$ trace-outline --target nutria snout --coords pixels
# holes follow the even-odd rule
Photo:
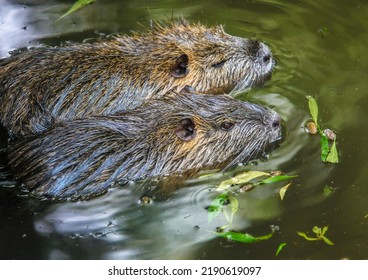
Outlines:
[[[58,124],[46,132],[16,142],[8,148],[9,164],[18,180],[26,186],[34,195],[61,199],[70,197],[75,198],[86,198],[103,193],[112,185],[146,178],[159,178],[184,174],[193,174],[197,171],[209,168],[230,168],[240,162],[246,162],[264,153],[275,141],[279,141],[281,133],[280,118],[274,111],[261,106],[237,100],[229,96],[219,95],[177,94],[171,93],[161,99],[152,99],[138,107],[115,116],[94,116]]]
[[[189,86],[197,93],[205,93],[220,94],[241,91],[264,82],[270,77],[274,64],[270,49],[265,44],[258,41],[228,35],[221,26],[209,28],[199,24],[193,24],[184,21],[168,24],[168,26],[158,26],[144,34],[135,33],[130,36],[116,36],[104,41],[93,43],[72,44],[61,47],[44,47],[22,52],[0,61],[0,123],[7,128],[11,136],[15,137],[35,133],[40,133],[57,122],[94,115],[111,115],[140,105],[145,100],[151,98],[159,98],[170,90],[181,91],[185,86]]]

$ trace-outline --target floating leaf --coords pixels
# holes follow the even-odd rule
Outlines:
[[[324,236],[322,236],[323,241],[327,244],[333,246],[334,244],[331,240]]]
[[[292,178],[297,177],[297,175],[279,175],[277,176],[273,176],[265,179],[259,182],[258,184],[267,184],[274,183],[286,180]]]
[[[298,232],[296,233],[309,241],[316,241],[323,240],[326,244],[330,245],[334,245],[334,244],[330,239],[325,236],[325,234],[328,230],[328,226],[326,226],[321,229],[320,227],[314,226],[312,230],[316,235],[317,237],[315,238],[309,237],[303,232]]]
[[[221,183],[217,189],[218,191],[222,191],[227,189],[228,188],[233,185],[237,185],[246,183],[256,178],[263,176],[269,176],[270,174],[265,172],[257,171],[248,171],[237,175],[230,179],[226,180],[222,182]]]
[[[219,195],[212,201],[211,205],[207,208],[208,214],[208,221],[210,222],[217,216],[221,213],[224,205],[228,204],[229,201],[227,192],[224,192]]]
[[[321,147],[321,158],[323,162],[326,162],[327,157],[329,153],[329,145],[327,137],[323,134],[321,134],[321,139],[320,143]]]
[[[317,129],[321,136],[320,144],[321,146],[321,160],[324,162],[337,163],[339,162],[337,149],[336,144],[336,135],[332,130],[328,129],[326,129],[322,132],[317,122],[318,120],[318,106],[316,101],[313,97],[309,96],[307,96],[310,113]],[[331,148],[329,147],[329,143],[328,139],[330,139],[334,141]],[[309,127],[307,131],[310,131]]]
[[[328,155],[326,159],[326,162],[334,163],[338,163],[339,162],[337,149],[336,145],[336,141],[335,139],[332,145]]]
[[[314,234],[315,233],[318,237],[319,234],[320,236],[322,231],[320,230],[322,229],[316,226],[314,226],[312,230]]]
[[[326,185],[323,190],[323,194],[326,196],[328,196],[332,194],[333,190],[332,188],[327,185]]]
[[[211,177],[216,176],[220,175],[219,174],[220,169],[214,169],[212,170],[208,170],[204,173],[197,177],[199,178],[199,179]]]
[[[59,20],[67,16],[83,7],[91,4],[95,2],[95,0],[78,0],[78,1],[74,3],[70,9],[57,20]]]
[[[317,127],[318,127],[318,106],[316,101],[313,97],[309,96],[307,96],[308,100],[308,104],[310,112],[311,115]]]
[[[279,194],[282,201],[288,188],[291,184],[292,183],[290,183],[286,185],[279,190]]]
[[[279,244],[278,248],[275,254],[275,256],[279,256],[278,255],[283,248],[288,244],[286,243],[283,243]]]
[[[328,230],[328,226],[326,226],[324,227],[323,228],[321,232],[322,237]]]
[[[238,204],[239,204],[238,200],[234,197],[229,197],[230,204],[229,205],[231,209],[231,214],[230,218],[229,223],[232,223],[233,218],[234,214],[238,211]]]
[[[200,179],[206,178],[213,177],[218,174],[214,173],[210,173],[208,174],[204,174],[197,177]]]
[[[258,237],[255,237],[247,233],[242,233],[230,231],[222,233],[215,233],[219,236],[226,238],[230,240],[239,242],[244,243],[253,243],[259,241],[266,240],[272,237],[273,236],[273,232],[270,233],[270,234]]]
[[[309,241],[314,241],[319,240],[319,238],[315,238],[309,237],[305,234],[307,233],[302,232],[298,232],[297,230],[297,234],[302,237]]]

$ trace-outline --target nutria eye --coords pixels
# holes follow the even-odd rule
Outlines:
[[[224,61],[220,61],[219,63],[216,63],[212,65],[211,66],[215,68],[219,68],[223,66],[225,64],[226,60],[222,60]]]
[[[232,122],[224,122],[222,123],[221,124],[221,129],[226,130],[226,131],[229,130],[234,127],[234,123]]]

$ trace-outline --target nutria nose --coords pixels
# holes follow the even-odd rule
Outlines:
[[[272,64],[272,55],[271,51],[268,46],[267,47],[264,43],[260,43],[259,46],[259,48],[257,56],[259,60],[260,63],[267,66],[267,65]]]
[[[272,114],[269,119],[269,125],[270,139],[270,143],[274,143],[272,144],[278,143],[283,139],[284,133],[284,127],[282,126],[282,122],[281,118],[276,112],[272,111]]]
[[[281,129],[281,117],[276,113],[274,113],[270,120],[270,126],[273,131],[276,131]]]
[[[264,54],[263,60],[264,64],[268,64],[271,58],[271,54],[266,54],[265,56]]]

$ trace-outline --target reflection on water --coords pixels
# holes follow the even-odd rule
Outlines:
[[[8,52],[14,49],[38,45],[37,40],[51,36],[55,36],[55,29],[54,22],[56,19],[57,14],[61,13],[63,6],[65,10],[66,5],[62,4],[50,3],[50,7],[46,5],[47,1],[21,1],[17,3],[16,1],[2,0],[1,4],[0,15],[1,22],[0,25],[0,57],[4,57],[9,55]],[[32,2],[36,2],[33,5]]]
[[[149,27],[151,21],[182,15],[194,22],[199,21],[210,25],[224,24],[227,32],[237,36],[260,38],[270,46],[277,60],[277,68],[271,80],[262,87],[236,96],[272,107],[280,114],[287,126],[287,136],[279,149],[271,153],[268,160],[255,162],[237,170],[281,170],[289,174],[297,174],[283,201],[279,199],[278,191],[283,184],[260,186],[249,192],[237,194],[239,209],[234,218],[232,229],[260,236],[269,233],[271,226],[279,229],[270,240],[253,244],[240,244],[217,238],[213,232],[228,222],[223,214],[208,222],[207,208],[218,194],[215,189],[217,184],[232,175],[234,171],[208,179],[195,179],[184,183],[183,187],[163,197],[155,194],[153,204],[139,205],[139,199],[147,190],[138,183],[115,189],[106,195],[89,201],[57,203],[40,201],[16,196],[11,185],[0,188],[1,213],[0,258],[71,259],[244,259],[274,259],[278,243],[288,242],[278,259],[336,259],[345,258],[358,259],[367,258],[368,246],[368,223],[366,218],[368,201],[367,181],[365,176],[367,151],[366,121],[368,56],[365,51],[368,41],[366,34],[368,8],[364,1],[347,2],[343,1],[278,1],[193,1],[191,6],[181,1],[113,1],[100,1],[61,21],[56,20],[68,9],[69,1],[27,1],[20,2],[6,0],[0,11],[0,56],[4,58],[11,49],[43,44],[57,45],[69,40],[80,41],[105,34],[142,29],[139,23]],[[309,118],[306,95],[313,95],[319,103],[321,124],[337,130],[341,161],[337,166],[320,162],[319,139],[305,134],[303,127],[305,120]],[[332,247],[306,241],[296,235],[295,231],[311,232],[314,225],[321,226],[329,225],[329,236],[336,244]],[[331,196],[324,196],[323,189],[326,185],[335,189]]]

